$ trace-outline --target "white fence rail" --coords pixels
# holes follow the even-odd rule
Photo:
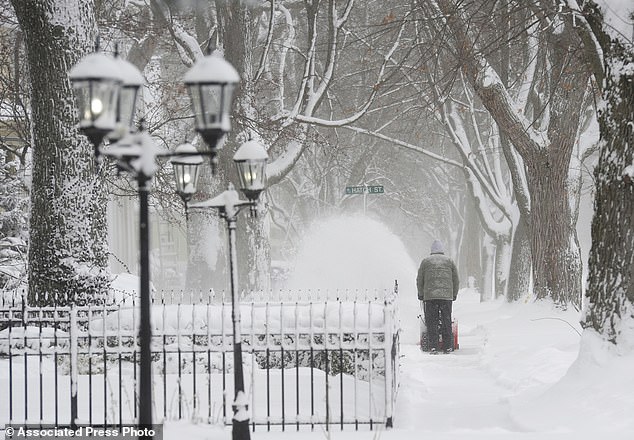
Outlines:
[[[330,297],[324,292],[285,292],[273,300],[257,293],[243,298],[241,304],[245,387],[249,394],[252,426],[289,428],[304,425],[347,426],[391,426],[398,384],[399,337],[396,290],[387,293],[347,292]],[[133,297],[114,305],[71,307],[29,307],[21,296],[0,302],[0,423],[39,423],[68,424],[72,420],[93,425],[133,424],[137,416],[137,387],[139,352],[137,332],[140,312]],[[189,419],[214,423],[231,424],[233,392],[233,356],[230,301],[208,295],[204,299],[182,294],[167,294],[155,299],[152,307],[154,420]]]

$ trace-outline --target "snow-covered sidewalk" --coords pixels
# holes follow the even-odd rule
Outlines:
[[[509,432],[519,430],[509,417],[508,398],[513,392],[509,389],[494,382],[488,371],[477,364],[478,353],[473,344],[482,342],[482,335],[465,337],[462,343],[465,348],[450,355],[431,356],[426,353],[421,353],[417,346],[403,346],[402,384],[396,408],[397,417],[395,421],[397,428],[408,431],[436,433],[450,431],[466,431]]]

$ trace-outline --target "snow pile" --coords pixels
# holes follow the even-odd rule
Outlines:
[[[329,301],[320,303],[296,302],[279,303],[251,302],[243,302],[240,307],[242,330],[243,334],[255,333],[259,334],[294,333],[296,328],[303,333],[311,331],[322,332],[326,329],[342,329],[348,332],[354,331],[363,332],[371,327],[373,331],[381,331],[385,328],[384,302],[377,303],[345,301]],[[180,335],[232,334],[231,302],[222,305],[208,304],[156,304],[152,307],[151,318],[153,332],[161,334]],[[107,315],[105,332],[109,335],[132,334],[137,330],[140,321],[139,308],[126,305]],[[91,331],[97,336],[104,332],[103,318],[95,317],[90,322]],[[94,311],[99,312],[99,307],[95,307]]]
[[[565,374],[566,368],[575,360],[581,331],[578,312],[573,310],[563,311],[553,306],[550,302],[524,303],[509,304],[502,300],[483,304],[475,307],[473,301],[465,302],[465,297],[459,297],[454,309],[454,317],[458,319],[460,335],[476,335],[482,338],[480,364],[499,385],[509,388],[514,393],[536,393],[559,379]]]
[[[110,285],[110,299],[113,303],[118,304],[125,302],[131,302],[140,300],[138,291],[140,286],[140,281],[138,276],[126,273],[122,273],[114,275]]]
[[[634,352],[623,353],[616,347],[606,343],[598,334],[592,331],[585,331],[583,336],[578,357],[572,365],[563,379],[535,399],[518,403],[514,408],[517,421],[532,431],[544,431],[549,430],[566,433],[584,433],[576,438],[592,438],[602,434],[610,434],[612,439],[628,439],[634,431],[634,380],[631,369],[634,364]]]
[[[21,349],[26,349],[25,352],[31,354],[37,354],[41,352],[49,352],[54,350],[56,345],[67,345],[69,337],[67,332],[49,327],[28,326],[24,327],[11,327],[3,329],[0,333],[0,355],[5,355],[19,353]]]

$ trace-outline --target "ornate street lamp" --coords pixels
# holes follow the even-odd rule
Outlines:
[[[240,79],[239,75],[233,66],[224,59],[217,51],[200,59],[185,75],[183,80],[188,89],[192,102],[196,128],[209,148],[205,153],[211,156],[212,173],[217,167],[217,151],[222,147],[218,145],[220,139],[231,130],[230,117],[230,110],[234,91]]]
[[[138,422],[140,427],[149,427],[153,422],[152,409],[151,298],[150,287],[149,242],[149,193],[151,181],[155,171],[155,161],[161,152],[143,127],[136,133],[130,133],[136,106],[138,91],[143,83],[143,76],[133,65],[123,60],[113,58],[101,53],[92,53],[80,60],[69,72],[69,77],[76,92],[80,119],[79,128],[89,139],[94,146],[95,158],[99,159],[100,153],[99,146],[106,135],[119,142],[110,145],[104,150],[104,154],[116,160],[119,169],[129,172],[137,179],[140,211],[139,228],[139,249],[140,307],[139,338],[140,353],[139,396],[139,413]]]
[[[118,168],[131,174],[137,180],[137,190],[139,198],[139,268],[140,296],[139,345],[140,349],[139,382],[139,410],[138,423],[140,428],[148,428],[153,424],[152,403],[152,359],[151,344],[152,338],[151,317],[150,265],[149,256],[150,228],[149,215],[149,195],[152,179],[156,170],[156,158],[165,155],[164,150],[159,147],[141,124],[137,132],[128,134],[117,143],[109,145],[103,149],[103,155],[116,160]]]
[[[76,94],[79,117],[79,128],[88,138],[94,146],[96,158],[99,156],[99,146],[105,136],[115,128],[117,113],[117,105],[119,93],[123,80],[119,67],[112,58],[102,53],[95,52],[84,57],[70,70],[69,76]]]
[[[196,191],[199,174],[199,169],[203,161],[202,157],[196,153],[198,153],[195,147],[189,143],[183,143],[174,150],[174,155],[170,160],[173,169],[176,185],[176,192],[184,202],[187,213],[187,205]]]
[[[140,72],[131,63],[94,52],[80,60],[68,73],[77,95],[80,121],[79,128],[93,144],[96,158],[100,155],[99,146],[106,135],[114,142],[102,150],[103,154],[116,160],[119,169],[129,172],[137,180],[140,206],[139,240],[140,244],[140,322],[139,326],[140,348],[139,425],[143,427],[152,424],[152,408],[151,309],[149,255],[149,190],[158,157],[171,157],[177,184],[177,192],[187,204],[196,189],[202,155],[210,155],[212,172],[217,168],[218,141],[230,130],[230,110],[234,91],[240,79],[236,70],[217,53],[206,56],[197,62],[185,75],[184,80],[192,100],[196,128],[210,149],[199,152],[191,145],[180,146],[174,153],[166,153],[158,148],[142,125],[137,133],[131,133],[138,92],[144,81]],[[238,311],[237,322],[239,328],[240,320],[236,299],[237,274],[235,270],[235,220],[242,206],[256,206],[258,196],[264,188],[264,170],[266,152],[252,153],[258,149],[252,146],[235,158],[241,177],[241,188],[249,200],[241,202],[232,186],[225,194],[223,208],[212,204],[207,206],[219,209],[229,224],[232,279],[232,297]],[[235,368],[236,380],[236,397],[234,417],[234,439],[249,439],[248,419],[244,389],[240,342],[234,345],[234,356],[239,365]],[[234,341],[241,341],[239,330],[234,331]]]
[[[242,208],[249,206],[254,213],[259,196],[265,185],[266,164],[268,156],[263,146],[255,141],[248,141],[240,147],[234,156],[234,161],[239,171],[241,190],[249,200],[241,200],[233,185],[229,184],[227,190],[212,199],[191,205],[191,208],[212,208],[217,210],[221,217],[225,219],[228,232],[230,283],[232,311],[234,370],[234,400],[233,404],[232,435],[233,440],[246,440],[250,438],[249,428],[248,399],[245,393],[241,343],[241,316],[238,295],[238,281],[236,243],[236,227],[237,217]]]

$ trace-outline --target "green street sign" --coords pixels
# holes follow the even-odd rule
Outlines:
[[[371,186],[350,186],[346,187],[345,192],[347,195],[362,194],[366,193],[373,194],[380,194],[384,193],[384,187],[380,185],[375,185]]]
[[[349,186],[351,187],[346,187],[346,194],[363,194],[365,190],[365,187],[363,186]]]

